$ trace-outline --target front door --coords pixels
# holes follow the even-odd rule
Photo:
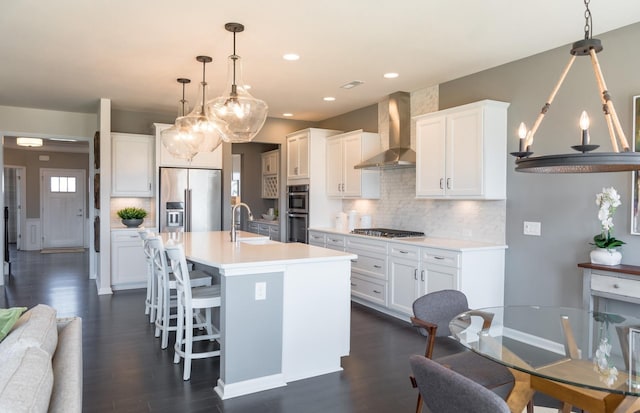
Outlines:
[[[85,171],[76,169],[49,169],[43,168],[41,172],[41,214],[43,243],[41,248],[80,247],[84,247],[86,191]]]

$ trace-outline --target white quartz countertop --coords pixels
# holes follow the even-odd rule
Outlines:
[[[237,242],[231,242],[229,231],[213,231],[209,232],[161,233],[164,243],[173,242],[183,243],[187,259],[206,265],[222,269],[256,267],[261,266],[297,263],[355,259],[356,255],[299,243],[282,243],[270,240],[266,237],[242,231],[237,231]]]
[[[426,247],[444,249],[456,251],[485,250],[483,249],[507,249],[506,245],[501,244],[485,243],[477,241],[457,239],[430,237],[387,238],[363,235],[353,234],[347,231],[341,230],[337,230],[333,228],[311,228],[308,230],[327,233],[345,235],[352,237],[359,237],[367,239],[412,245],[422,247]]]

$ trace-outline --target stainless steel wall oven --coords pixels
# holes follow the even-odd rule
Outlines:
[[[309,204],[309,185],[293,185],[287,187],[287,242],[293,242],[308,243]]]

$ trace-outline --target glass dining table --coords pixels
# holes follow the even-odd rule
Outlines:
[[[532,306],[506,306],[471,310],[460,314],[450,321],[451,334],[462,344],[472,350],[509,368],[515,379],[514,387],[507,400],[512,412],[520,413],[536,391],[544,393],[565,403],[565,409],[574,406],[590,412],[634,412],[640,409],[640,318],[631,315],[588,311],[579,308]]]

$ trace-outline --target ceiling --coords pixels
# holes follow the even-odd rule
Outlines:
[[[280,118],[284,112],[293,113],[292,119],[318,121],[378,102],[385,95],[400,90],[411,92],[570,43],[583,38],[584,6],[582,1],[539,0],[534,2],[508,0],[462,1],[423,0],[377,1],[365,0],[327,0],[314,2],[295,0],[194,0],[184,1],[166,0],[144,1],[118,0],[22,0],[4,2],[0,16],[0,57],[0,105],[95,113],[99,97],[111,99],[113,109],[174,114],[182,91],[176,77],[189,77],[193,82],[187,87],[187,99],[194,104],[203,66],[194,59],[198,55],[210,55],[215,61],[207,66],[207,78],[212,96],[222,95],[227,73],[226,61],[232,50],[233,35],[223,28],[228,21],[245,24],[245,31],[237,35],[237,52],[244,60],[244,81],[252,86],[251,94],[268,102],[269,116]],[[590,6],[593,17],[594,35],[640,21],[640,0],[592,0]],[[282,59],[283,54],[291,52],[301,55],[300,61],[290,62]],[[364,81],[360,86],[347,90],[339,86],[354,80]],[[397,79],[383,79],[385,72],[399,72]],[[322,101],[325,96],[335,96],[335,102]]]

